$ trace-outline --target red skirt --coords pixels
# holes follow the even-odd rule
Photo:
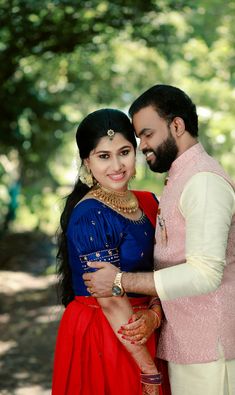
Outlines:
[[[140,381],[140,370],[132,357],[118,339],[112,329],[102,311],[96,299],[92,297],[76,297],[67,307],[63,315],[59,328],[55,352],[52,391],[52,395],[142,395],[142,387]],[[148,298],[129,298],[134,310],[141,308],[147,308],[147,304]],[[154,335],[147,341],[147,346],[153,358],[156,354],[156,340]],[[161,387],[158,394],[163,395]]]

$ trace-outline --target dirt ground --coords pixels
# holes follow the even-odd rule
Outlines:
[[[55,246],[52,238],[40,233],[10,234],[0,239],[0,395],[49,395],[50,393],[54,346],[59,320],[63,311],[63,307],[57,306],[56,279],[54,274],[47,274],[55,263]]]

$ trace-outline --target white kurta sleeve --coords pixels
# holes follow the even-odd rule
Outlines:
[[[211,172],[200,172],[193,176],[186,185],[181,195],[179,206],[181,212],[185,219],[186,228],[185,253],[187,262],[154,272],[154,279],[157,292],[159,296],[162,300],[171,300],[179,297],[194,296],[214,291],[218,288],[221,283],[225,262],[228,235],[231,224],[232,217],[235,212],[235,193],[232,187],[225,179]]]

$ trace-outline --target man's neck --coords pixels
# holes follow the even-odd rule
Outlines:
[[[179,150],[177,156],[178,157],[188,150],[189,149],[196,144],[198,144],[198,139],[190,135],[185,139],[183,140],[178,145]]]

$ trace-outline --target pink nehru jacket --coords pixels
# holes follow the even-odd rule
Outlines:
[[[235,235],[235,217],[233,217],[228,239],[226,255],[226,265],[221,286],[214,292],[199,296],[179,298],[162,302],[166,319],[163,325],[158,347],[158,356],[169,361],[182,364],[200,363],[212,361],[219,359],[218,344],[222,345],[226,359],[235,359],[235,353]],[[232,185],[232,182],[218,163],[206,153],[201,144],[196,144],[179,157],[173,164],[169,173],[169,179],[160,201],[161,216],[165,221],[168,237],[167,243],[162,242],[160,232],[157,225],[156,231],[155,258],[156,270],[175,265],[185,262],[185,221],[178,207],[181,194],[188,180],[198,172],[212,172],[221,176]]]

